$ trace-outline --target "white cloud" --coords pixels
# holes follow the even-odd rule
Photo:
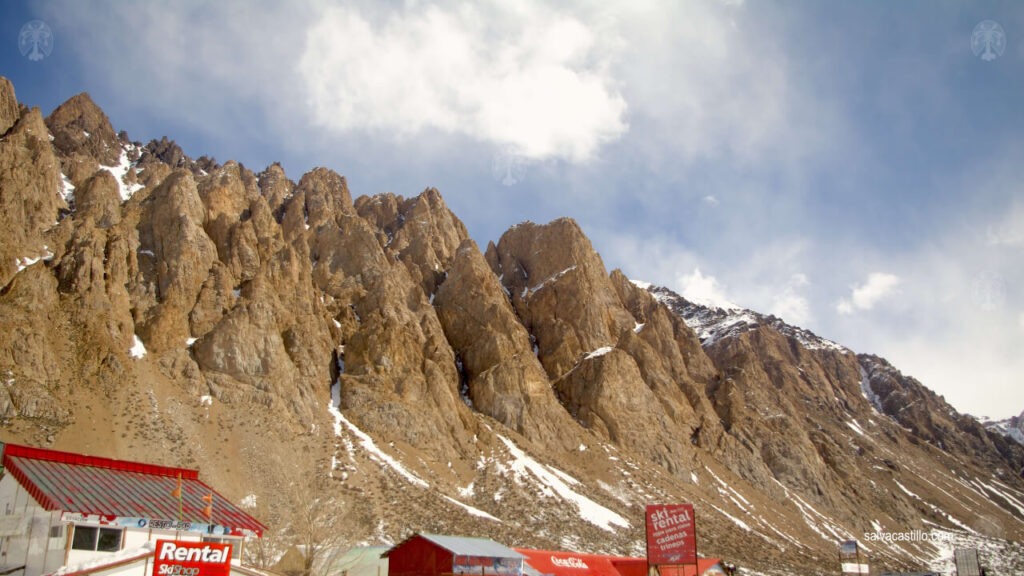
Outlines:
[[[703,197],[703,201],[707,204],[714,207],[719,205],[720,203],[719,199],[713,195],[707,195]]]
[[[881,300],[895,292],[901,282],[899,277],[892,274],[875,272],[870,274],[866,282],[859,286],[853,287],[851,298],[842,300],[837,305],[837,310],[842,314],[851,314],[856,310],[871,310]]]
[[[732,303],[725,295],[724,289],[713,276],[706,276],[696,267],[692,273],[680,276],[677,281],[680,288],[680,294],[689,301],[702,305],[727,309],[738,308],[736,304]]]
[[[299,68],[314,123],[341,132],[356,130],[403,137],[433,130],[462,134],[494,145],[512,145],[525,158],[558,158],[586,161],[600,146],[626,133],[626,105],[607,69],[617,41],[613,34],[600,34],[579,19],[538,3],[523,1],[506,8],[498,3],[461,3],[445,8],[413,5],[375,19],[351,7],[329,7],[307,33]]]
[[[769,312],[783,319],[788,323],[805,327],[813,320],[808,299],[799,292],[810,284],[806,275],[802,273],[795,273],[779,294],[773,300]]]
[[[987,244],[990,246],[1006,246],[1011,247],[1024,245],[1024,204],[1015,204],[1003,217],[1000,222],[990,226],[987,231]]]

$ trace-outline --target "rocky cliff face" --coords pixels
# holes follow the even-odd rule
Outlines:
[[[85,94],[74,97],[47,117],[18,104],[9,81],[0,82],[0,201],[7,216],[0,246],[0,411],[2,440],[48,445],[67,450],[201,468],[202,476],[237,501],[254,494],[260,516],[274,529],[287,526],[309,490],[323,491],[344,521],[343,544],[395,542],[414,530],[490,536],[511,545],[643,554],[643,504],[679,501],[696,503],[703,550],[769,573],[793,569],[828,570],[838,538],[861,538],[868,531],[935,528],[989,543],[1011,559],[1024,532],[1023,449],[956,412],[931,392],[878,358],[863,356],[757,313],[702,309],[662,289],[639,285],[604,264],[574,220],[517,224],[482,252],[434,188],[410,198],[388,194],[354,198],[344,178],[323,167],[291,180],[277,164],[256,174],[238,163],[189,158],[172,140],[131,143]],[[942,551],[926,544],[888,543],[874,548],[878,566],[920,567]]]

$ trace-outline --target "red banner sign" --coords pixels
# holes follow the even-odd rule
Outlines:
[[[178,541],[170,540],[157,540],[156,545],[153,576],[229,576],[230,571],[231,545],[222,543]]]
[[[648,559],[650,565],[697,565],[695,518],[692,504],[679,504],[677,505],[647,505],[646,510],[646,524]]]

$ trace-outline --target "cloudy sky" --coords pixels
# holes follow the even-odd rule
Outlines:
[[[238,160],[256,171],[279,160],[293,180],[314,166],[327,166],[346,176],[355,195],[388,192],[410,196],[434,185],[482,246],[516,222],[570,216],[580,223],[609,267],[694,297],[725,299],[785,319],[859,351],[880,354],[942,395],[961,411],[1002,418],[1024,411],[1024,99],[1024,5],[1011,2],[837,2],[728,0],[644,2],[370,2],[259,3],[242,0],[173,3],[47,1],[2,3],[0,15],[0,73],[13,80],[20,101],[49,112],[67,98],[85,90],[133,140],[173,137],[189,155]],[[54,41],[42,59],[18,43],[20,30],[34,19],[46,23]]]

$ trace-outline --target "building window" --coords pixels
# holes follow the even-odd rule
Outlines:
[[[56,538],[62,538],[64,535],[64,525],[57,525],[55,526],[51,526],[49,532],[49,536],[51,539]]]
[[[85,526],[75,525],[72,541],[72,549],[109,552],[115,552],[120,550],[123,536],[123,529],[111,528],[102,528],[91,526]]]
[[[207,542],[225,544],[229,544],[231,547],[231,555],[233,558],[236,546],[240,541],[240,539],[236,537],[225,537],[206,535],[202,535],[202,542]]]

